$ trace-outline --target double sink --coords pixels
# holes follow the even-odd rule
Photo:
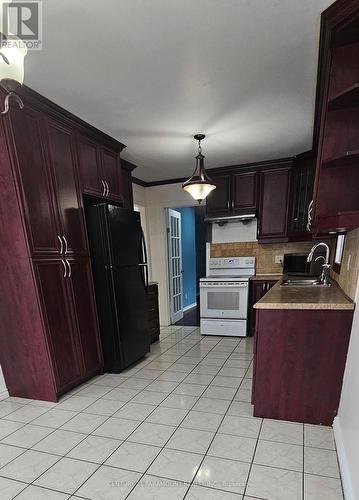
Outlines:
[[[280,286],[292,286],[299,287],[297,286],[310,287],[326,287],[331,286],[331,283],[326,284],[322,282],[320,278],[311,279],[303,278],[283,278],[280,284]]]

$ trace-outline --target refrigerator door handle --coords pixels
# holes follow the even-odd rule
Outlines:
[[[142,253],[142,258],[143,262],[142,263],[146,265],[148,264],[147,250],[146,245],[144,234],[142,227],[141,228],[141,235]]]

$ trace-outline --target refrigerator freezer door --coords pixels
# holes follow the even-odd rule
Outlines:
[[[140,266],[133,266],[122,268],[113,268],[113,276],[118,315],[119,331],[125,368],[139,359],[150,350],[150,342],[148,316],[147,298],[146,293],[143,275],[143,271]]]
[[[111,243],[112,259],[112,263],[114,267],[122,267],[136,265],[142,262],[142,232],[139,213],[112,205],[107,205],[107,220]]]

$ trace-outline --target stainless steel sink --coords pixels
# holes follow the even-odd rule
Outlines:
[[[318,287],[316,286],[322,287],[331,286],[331,284],[324,284],[319,280],[321,279],[296,279],[284,278],[281,283],[280,286],[305,286],[309,287],[313,286]]]

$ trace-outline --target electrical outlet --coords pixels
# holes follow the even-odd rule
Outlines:
[[[276,255],[275,258],[275,263],[278,264],[283,264],[283,262],[284,256],[282,255]]]

